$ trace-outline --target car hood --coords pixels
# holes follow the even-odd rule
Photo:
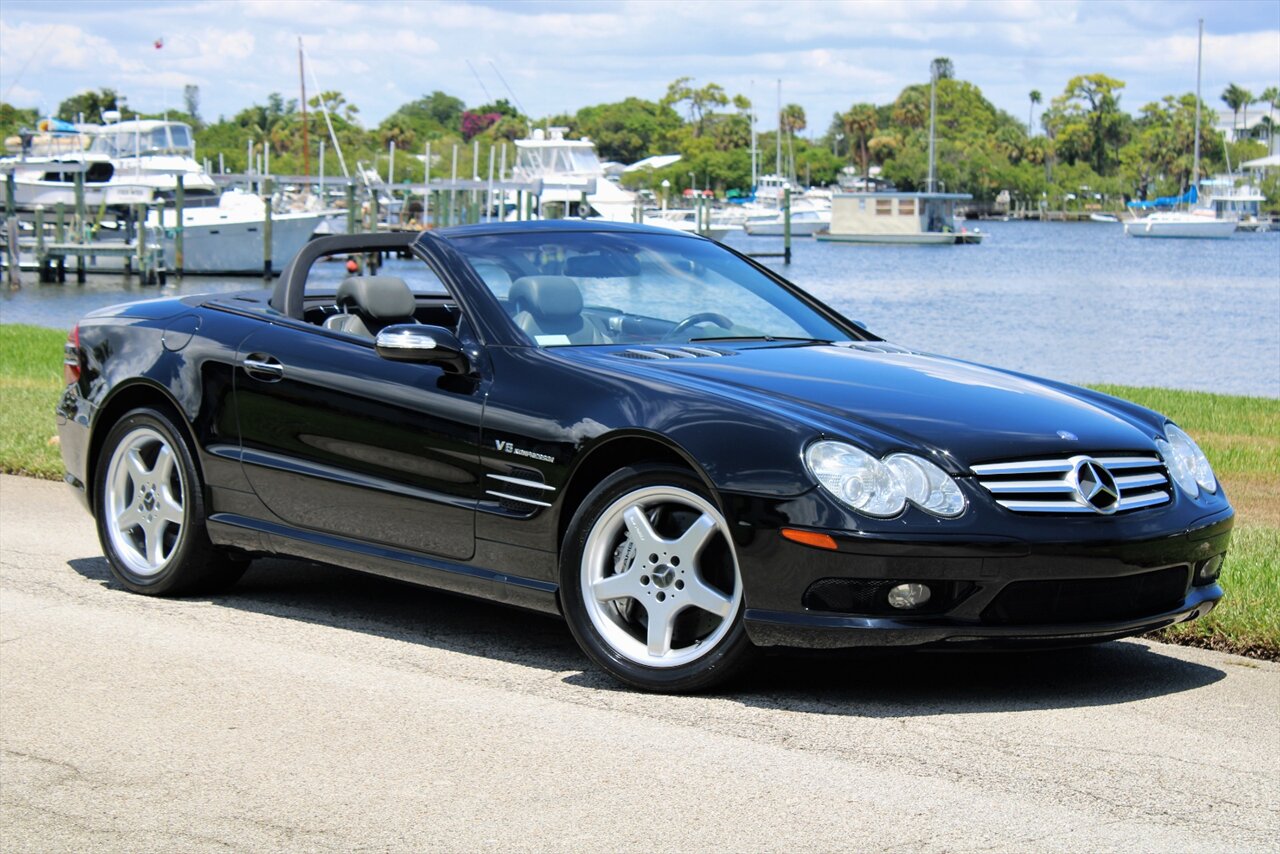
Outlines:
[[[650,378],[657,376],[754,407],[762,405],[785,415],[812,422],[820,432],[858,440],[877,453],[910,447],[939,453],[963,467],[984,461],[1060,453],[1070,454],[1154,450],[1153,438],[1158,429],[1153,414],[1100,394],[950,358],[916,352],[882,342],[866,342],[849,345],[816,345],[712,346],[728,355],[648,360],[635,353],[655,352],[654,348],[632,348],[627,355],[596,350],[592,357]]]

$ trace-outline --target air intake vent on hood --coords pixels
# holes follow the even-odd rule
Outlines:
[[[837,346],[868,352],[892,354],[917,355],[917,351],[884,341],[857,341],[853,342],[842,342]]]
[[[702,347],[685,346],[681,347],[656,347],[652,349],[629,349],[616,353],[619,357],[641,360],[669,360],[691,358],[709,358],[733,355],[732,351],[725,351]]]

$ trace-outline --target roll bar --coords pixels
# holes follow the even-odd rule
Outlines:
[[[420,232],[395,232],[390,233],[365,233],[349,235],[334,235],[313,239],[304,246],[287,266],[276,283],[270,302],[272,307],[290,317],[304,319],[304,290],[309,271],[316,260],[327,255],[408,249],[420,238]]]

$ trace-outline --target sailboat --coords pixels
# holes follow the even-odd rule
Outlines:
[[[1124,225],[1126,235],[1141,238],[1198,238],[1221,239],[1229,238],[1236,230],[1236,219],[1218,219],[1210,207],[1194,210],[1160,212],[1154,213],[1145,218],[1126,221]],[[1192,181],[1194,185],[1199,176],[1201,111],[1201,86],[1203,23],[1202,18],[1199,23],[1197,59],[1196,112]],[[1194,186],[1187,195],[1191,201],[1198,200]]]

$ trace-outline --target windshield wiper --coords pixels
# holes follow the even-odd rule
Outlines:
[[[803,343],[820,344],[832,344],[832,340],[803,337],[760,335],[748,335],[746,336],[722,336],[700,337],[688,339],[690,343],[699,342],[750,341]]]

